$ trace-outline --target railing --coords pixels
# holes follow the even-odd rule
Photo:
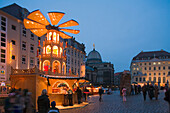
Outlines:
[[[39,69],[36,68],[36,65],[34,68],[28,69],[13,69],[11,66],[11,73],[12,75],[25,74],[34,74],[40,72]]]
[[[52,57],[51,54],[42,54],[42,58],[51,58],[49,57],[58,58],[67,58],[63,56],[63,54],[60,55],[52,54]]]
[[[50,40],[46,40],[43,44],[44,47],[46,43],[46,45],[53,43],[51,44],[59,44],[59,41],[56,41],[52,40],[54,41]],[[63,47],[63,43],[60,43],[60,47]]]

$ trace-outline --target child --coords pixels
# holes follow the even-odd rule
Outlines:
[[[126,88],[124,88],[122,89],[123,101],[126,101]]]
[[[53,101],[52,103],[51,101],[51,106],[52,106],[49,111],[48,113],[59,113],[59,109],[55,107],[56,105],[55,101]]]

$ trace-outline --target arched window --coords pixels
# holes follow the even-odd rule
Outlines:
[[[53,54],[57,55],[58,57],[58,47],[57,46],[53,46]]]
[[[50,61],[46,60],[43,62],[43,71],[48,71],[50,68]]]
[[[60,62],[56,60],[55,60],[52,65],[52,73],[53,71],[55,75],[56,74],[60,73],[60,68],[61,70],[60,63]]]
[[[51,47],[48,45],[46,48],[46,54],[50,54],[51,52]]]
[[[62,48],[60,46],[60,57],[62,54]]]
[[[63,62],[62,67],[62,74],[66,74],[66,67],[65,62]]]
[[[53,35],[53,42],[56,42],[56,32],[54,32]]]
[[[52,38],[52,32],[50,32],[48,36],[47,40],[51,40]]]
[[[59,34],[57,34],[57,44],[59,41]]]

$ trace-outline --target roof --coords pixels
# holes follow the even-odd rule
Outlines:
[[[94,60],[100,62],[102,62],[101,56],[99,52],[94,49],[88,54],[87,59],[87,61]]]
[[[147,60],[145,59],[149,60],[154,58],[154,60],[158,59],[167,58],[169,59],[170,57],[170,53],[163,50],[159,51],[154,51],[144,52],[142,51],[132,59],[135,60]]]
[[[114,74],[114,76],[118,76],[118,75],[122,74],[122,72],[118,72]]]
[[[22,7],[15,3],[12,4],[5,7],[1,8],[0,9],[1,10],[4,12],[5,12],[10,15],[16,17],[18,19],[23,21],[24,18],[30,13],[26,8],[22,8]]]

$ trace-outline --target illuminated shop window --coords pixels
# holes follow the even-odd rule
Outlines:
[[[48,45],[46,48],[46,54],[50,54],[51,52],[51,47]]]
[[[58,47],[57,46],[53,46],[53,54],[58,55]]]

